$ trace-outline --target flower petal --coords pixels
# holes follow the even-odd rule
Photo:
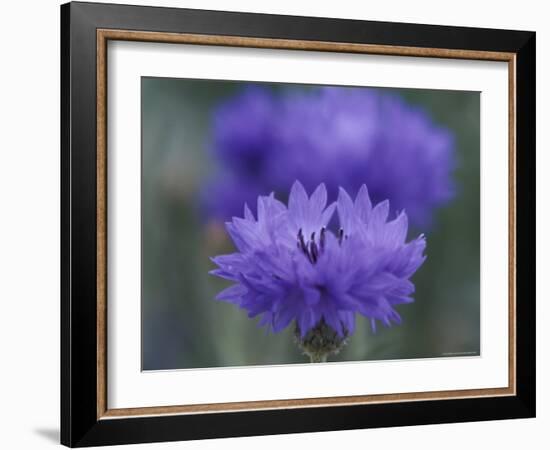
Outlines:
[[[308,210],[308,204],[309,202],[307,194],[304,188],[300,182],[297,179],[292,186],[290,193],[288,204],[288,209],[297,224],[304,223],[306,219]]]
[[[345,232],[349,234],[353,233],[354,228],[356,219],[353,201],[346,191],[342,188],[340,188],[337,203],[337,207],[340,225],[341,229],[345,230]]]
[[[367,223],[369,219],[370,214],[372,210],[372,205],[368,190],[365,184],[363,184],[360,189],[356,197],[355,204],[355,210],[357,215],[363,223]]]
[[[243,295],[244,295],[249,291],[245,287],[240,284],[235,284],[225,289],[216,295],[216,299],[233,303],[238,303]]]
[[[311,196],[309,200],[309,208],[310,218],[313,218],[321,214],[325,207],[327,202],[327,192],[325,184],[321,183],[315,190]]]

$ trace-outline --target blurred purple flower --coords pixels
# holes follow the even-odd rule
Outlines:
[[[208,215],[224,220],[239,214],[245,201],[251,197],[274,191],[286,199],[293,180],[299,179],[308,190],[323,182],[327,185],[329,200],[335,200],[339,185],[351,193],[357,193],[362,184],[368,184],[371,197],[378,202],[389,198],[395,211],[404,210],[415,225],[422,227],[430,224],[433,210],[453,198],[454,188],[451,176],[455,165],[453,136],[447,129],[436,126],[425,112],[406,103],[397,96],[366,88],[346,88],[330,87],[299,91],[291,91],[278,97],[265,88],[250,87],[215,110],[213,128],[213,149],[215,158],[220,162],[221,170],[208,185],[207,190],[226,190],[235,185],[237,191],[218,197],[208,194],[209,201],[205,208]],[[226,179],[238,179],[240,183],[228,183]]]
[[[373,207],[366,186],[361,187],[354,202],[344,189],[339,189],[338,201],[327,206],[327,191],[324,184],[319,185],[310,198],[299,181],[292,186],[287,207],[272,195],[258,197],[256,219],[248,207],[244,206],[244,218],[234,217],[226,226],[238,252],[211,258],[218,268],[212,271],[213,275],[233,281],[233,285],[220,293],[217,299],[232,303],[247,310],[249,317],[261,316],[260,325],[266,325],[277,333],[294,321],[302,340],[313,327],[329,326],[341,339],[354,333],[356,313],[369,317],[374,331],[376,320],[387,326],[402,321],[394,305],[412,302],[413,284],[409,279],[424,261],[425,240],[422,235],[406,244],[408,226],[406,213],[401,213],[388,222],[389,202],[385,201]],[[327,226],[336,209],[341,227],[337,232],[330,231]]]

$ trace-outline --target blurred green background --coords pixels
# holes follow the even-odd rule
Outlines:
[[[242,89],[244,83],[238,82],[143,77],[142,83],[142,370],[301,363],[308,362],[293,343],[293,326],[278,334],[269,334],[234,305],[214,300],[215,295],[230,283],[207,274],[214,267],[208,257],[234,251],[221,224],[207,223],[199,216],[197,200],[202,182],[213,170],[208,149],[212,108]],[[330,357],[329,361],[425,358],[447,356],[451,354],[479,355],[480,345],[480,172],[479,166],[480,118],[479,92],[402,89],[387,89],[402,96],[406,101],[423,107],[437,123],[455,132],[458,167],[455,173],[457,196],[449,205],[436,211],[435,224],[426,234],[428,259],[413,278],[416,287],[415,304],[397,306],[404,324],[390,328],[379,327],[376,334],[372,333],[367,320],[358,315],[357,330],[341,353]],[[279,91],[287,86],[274,84],[270,88]],[[417,234],[418,230],[409,230],[409,239]]]

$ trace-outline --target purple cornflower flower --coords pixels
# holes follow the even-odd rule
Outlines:
[[[377,203],[389,198],[394,212],[405,209],[411,221],[419,227],[429,226],[434,209],[447,203],[454,195],[452,172],[455,168],[453,135],[446,129],[435,125],[425,112],[406,103],[398,96],[367,88],[348,88],[330,87],[288,92],[280,96],[273,95],[269,90],[258,87],[250,87],[215,110],[213,126],[213,151],[221,169],[207,189],[216,189],[217,183],[225,189],[228,185],[226,178],[241,180],[237,188],[248,186],[247,197],[251,193],[257,196],[273,191],[286,199],[293,181],[299,179],[307,189],[312,189],[323,181],[327,187],[329,200],[336,200],[339,186],[354,195],[363,184],[368,184],[371,198]],[[240,213],[246,199],[242,190],[220,197],[205,195],[210,199],[204,208],[210,216],[225,220]]]
[[[232,286],[219,293],[217,299],[232,303],[248,311],[249,317],[261,316],[259,324],[268,326],[273,332],[279,332],[295,321],[297,336],[303,346],[313,340],[312,332],[325,336],[325,348],[327,332],[337,344],[354,333],[356,313],[370,318],[373,331],[377,320],[388,326],[402,321],[395,305],[413,302],[414,285],[409,279],[424,261],[425,240],[422,235],[407,243],[406,238],[408,226],[406,213],[402,212],[392,220],[388,220],[389,202],[385,201],[373,206],[365,185],[361,187],[354,202],[344,189],[340,189],[337,201],[327,206],[327,191],[324,184],[319,185],[309,198],[301,183],[297,181],[292,186],[287,206],[272,195],[259,197],[257,203],[257,219],[246,205],[243,218],[235,217],[225,225],[237,249],[236,253],[211,258],[218,267],[210,273],[235,282]],[[336,210],[339,220],[339,226],[334,233],[328,226]]]

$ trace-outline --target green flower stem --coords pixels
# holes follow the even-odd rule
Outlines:
[[[318,363],[327,362],[328,354],[329,353],[311,353],[313,354],[308,354],[311,363]]]

